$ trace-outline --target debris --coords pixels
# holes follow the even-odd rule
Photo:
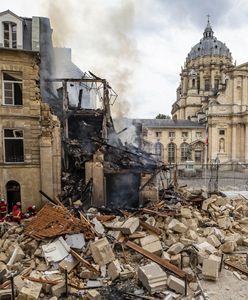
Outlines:
[[[101,266],[105,265],[115,260],[115,256],[108,241],[106,237],[103,238],[92,243],[91,243],[90,247],[94,261]]]
[[[115,260],[109,264],[108,267],[108,275],[111,279],[112,281],[119,277],[119,276],[121,272],[121,267],[119,261],[120,260]]]
[[[150,263],[150,264],[138,268],[138,278],[150,293],[153,294],[157,292],[165,290],[166,286],[167,275],[166,274],[161,268],[161,267],[154,263]]]
[[[170,223],[168,225],[168,229],[170,229],[176,232],[180,233],[184,233],[187,229],[187,228],[184,224],[180,222],[176,219],[172,219]]]
[[[135,231],[139,226],[139,219],[135,217],[131,217],[127,219],[123,224],[120,229],[122,233],[126,234],[130,235],[128,234],[133,234]]]
[[[219,262],[212,258],[207,258],[209,259],[204,259],[203,261],[202,274],[205,279],[213,280],[217,280],[218,278],[219,266]]]
[[[42,248],[44,253],[45,259],[46,257],[47,262],[56,262],[60,261],[65,258],[69,254],[70,248],[66,243],[62,237],[59,237],[56,241],[46,245],[43,245]]]
[[[145,237],[140,239],[140,244],[142,248],[152,253],[159,255],[162,253],[162,247],[159,239],[158,236],[154,235],[149,235]]]
[[[34,300],[39,299],[39,296],[42,288],[42,284],[30,281],[26,279],[25,278],[24,285],[21,290],[17,298],[21,300],[26,299]]]
[[[81,233],[78,234],[66,235],[65,238],[67,244],[72,248],[77,249],[81,249],[85,246],[85,242],[84,235]]]
[[[168,278],[167,283],[168,287],[173,290],[177,293],[184,294],[185,292],[185,285],[184,281],[172,275],[171,274]]]
[[[102,299],[100,294],[97,290],[91,289],[92,290],[88,290],[87,293],[87,298],[90,300],[100,300]]]

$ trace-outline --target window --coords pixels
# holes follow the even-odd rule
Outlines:
[[[209,91],[210,89],[210,81],[211,80],[207,79],[205,81],[205,91]]]
[[[23,144],[24,146],[23,139],[23,132],[22,130],[10,129],[4,129],[4,150],[5,162],[24,162],[24,149]]]
[[[168,146],[168,162],[170,163],[174,163],[175,161],[175,157],[176,147],[174,143],[170,143]]]
[[[17,27],[15,23],[9,22],[5,22],[3,23],[4,37],[4,47],[9,48],[17,48]]]
[[[175,138],[175,132],[169,132],[169,138]]]
[[[155,145],[155,154],[157,158],[157,159],[161,160],[163,155],[163,145],[161,143],[157,142]]]
[[[196,138],[198,139],[202,138],[202,132],[196,132]]]
[[[218,90],[219,86],[219,79],[215,79],[214,84],[214,89],[217,90]]]
[[[23,104],[22,93],[22,77],[20,72],[3,72],[3,86],[4,104],[7,105],[21,105]]]
[[[162,132],[158,131],[160,132],[155,132],[155,136],[157,137],[161,137],[162,136]]]
[[[189,158],[190,160],[191,153],[189,145],[190,144],[184,143],[181,146],[181,161],[183,162],[188,160]]]
[[[219,135],[223,135],[221,136],[225,135],[225,130],[223,129],[219,129]]]
[[[188,132],[184,131],[182,133],[182,137],[185,138],[189,137],[188,136]]]
[[[195,88],[195,79],[192,79],[192,88]]]

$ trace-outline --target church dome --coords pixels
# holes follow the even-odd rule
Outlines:
[[[188,55],[186,59],[186,62],[199,57],[208,56],[213,56],[211,55],[218,56],[223,56],[232,59],[230,50],[229,49],[225,44],[220,41],[213,35],[214,33],[210,24],[209,19],[208,22],[203,34],[203,38],[193,47],[192,48]]]

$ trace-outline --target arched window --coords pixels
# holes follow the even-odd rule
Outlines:
[[[17,48],[17,26],[15,23],[11,22],[3,22],[3,27],[4,43],[4,47],[9,48]]]
[[[168,162],[171,163],[175,163],[176,157],[176,145],[174,143],[170,143],[169,145],[168,143]]]
[[[163,145],[159,142],[158,141],[155,145],[155,154],[157,158],[157,159],[162,160],[163,154]]]
[[[12,212],[12,209],[15,204],[19,202],[20,204],[21,202],[21,191],[20,184],[17,182],[13,180],[9,181],[8,181],[6,185],[7,202],[8,208],[8,212]]]
[[[185,143],[182,143],[181,146],[181,161],[183,162],[191,158],[190,148],[189,144]]]

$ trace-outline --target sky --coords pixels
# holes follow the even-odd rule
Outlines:
[[[62,0],[9,0],[0,2],[1,12],[9,9],[18,15],[26,17],[41,16],[50,18],[51,25],[53,29],[53,42],[55,46],[72,48],[72,60],[84,71],[91,71],[101,77],[107,79],[112,87],[118,93],[118,98],[112,110],[115,117],[146,118],[154,118],[159,113],[170,114],[172,105],[176,97],[176,92],[180,79],[180,72],[189,51],[201,38],[207,22],[207,15],[210,14],[210,21],[215,35],[220,41],[225,42],[232,53],[233,60],[238,65],[248,61],[248,41],[247,37],[248,27],[248,0]]]

